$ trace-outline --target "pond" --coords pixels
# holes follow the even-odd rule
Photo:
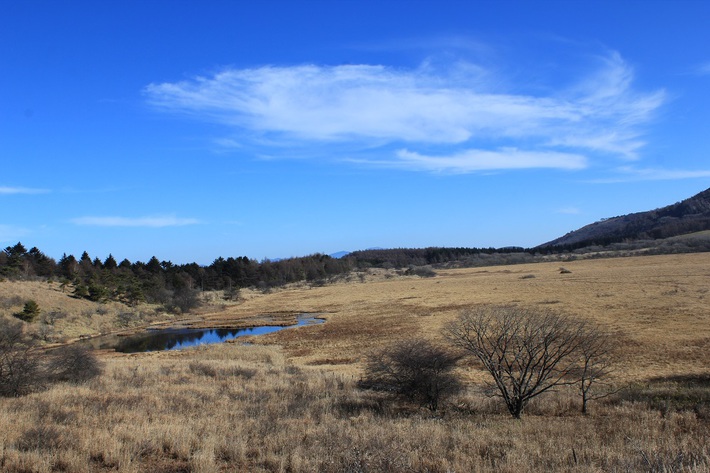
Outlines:
[[[263,335],[276,332],[285,329],[299,326],[319,324],[326,321],[310,315],[300,315],[296,324],[285,326],[263,326],[234,329],[186,328],[150,329],[143,333],[122,337],[112,335],[84,341],[94,349],[113,349],[118,352],[129,353],[182,349],[206,344],[221,343],[241,337],[255,335]]]

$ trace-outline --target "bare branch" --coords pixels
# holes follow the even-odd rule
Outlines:
[[[584,343],[588,325],[551,312],[540,312],[514,306],[479,306],[463,312],[457,320],[446,327],[446,334],[454,345],[471,353],[491,376],[511,415],[518,419],[530,400],[561,385],[571,384],[578,381],[580,362],[579,354]]]

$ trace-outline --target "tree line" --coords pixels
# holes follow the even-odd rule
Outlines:
[[[352,270],[351,260],[334,258],[320,254],[274,261],[268,260],[258,261],[245,257],[218,258],[207,267],[193,263],[179,265],[153,257],[147,262],[123,260],[119,262],[110,254],[104,260],[93,258],[85,251],[78,259],[74,256],[65,254],[57,261],[45,254],[35,247],[28,251],[21,242],[4,249],[0,254],[0,276],[9,279],[51,278],[61,281],[63,288],[73,291],[73,295],[94,301],[117,300],[132,305],[142,302],[161,303],[172,309],[186,311],[193,307],[196,302],[196,294],[201,291],[224,290],[228,295],[241,288],[253,287],[264,290],[293,282],[306,281],[312,282],[325,280]]]
[[[0,277],[12,279],[51,278],[62,282],[62,287],[72,291],[73,295],[94,301],[117,300],[132,305],[142,302],[161,303],[174,310],[188,311],[195,302],[195,295],[201,291],[222,290],[228,297],[235,296],[240,288],[254,288],[263,290],[303,281],[316,284],[321,284],[354,271],[372,268],[409,269],[408,274],[419,274],[411,270],[415,267],[444,264],[471,258],[495,255],[519,255],[527,251],[521,248],[461,248],[389,249],[357,251],[340,258],[319,254],[275,260],[266,259],[259,261],[244,256],[215,259],[210,265],[176,264],[153,257],[147,262],[123,260],[117,261],[111,253],[104,259],[92,257],[85,251],[78,257],[65,254],[57,261],[35,247],[29,250],[19,242],[0,251]],[[501,259],[500,263],[511,263],[509,259]]]
[[[681,241],[646,241],[613,243],[613,239],[596,243],[606,245],[580,248],[578,244],[531,248],[514,247],[496,248],[480,248],[450,247],[374,249],[352,252],[341,258],[319,254],[275,260],[266,259],[259,261],[243,256],[239,257],[217,258],[210,265],[188,264],[176,264],[153,257],[147,262],[123,260],[119,262],[110,254],[104,259],[92,257],[85,250],[78,258],[65,254],[57,261],[35,247],[28,250],[21,242],[0,251],[0,278],[16,279],[46,278],[61,281],[62,288],[72,292],[74,296],[95,301],[116,300],[132,305],[144,302],[163,304],[169,310],[186,312],[197,305],[199,291],[223,290],[226,298],[237,298],[239,289],[252,288],[264,291],[291,283],[304,282],[320,285],[345,276],[353,271],[363,271],[373,268],[396,269],[405,275],[432,276],[431,268],[446,267],[470,267],[532,263],[549,254],[567,255],[572,258],[587,251],[611,250],[623,256],[623,251],[640,247],[649,248],[654,254],[703,251],[710,251],[710,240],[701,238],[688,238]]]

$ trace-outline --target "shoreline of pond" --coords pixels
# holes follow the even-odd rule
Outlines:
[[[276,332],[284,329],[310,325],[318,325],[326,322],[326,317],[321,313],[292,313],[287,316],[283,314],[264,314],[247,319],[242,319],[228,323],[225,319],[211,324],[209,320],[185,319],[181,321],[163,322],[159,324],[134,328],[115,332],[94,335],[89,337],[82,337],[69,343],[77,343],[88,346],[93,350],[120,353],[126,353],[116,348],[127,340],[169,336],[174,334],[178,337],[184,335],[188,337],[201,333],[208,333],[210,337],[215,337],[215,333],[228,337],[218,341],[208,341],[200,344],[226,343],[245,336],[258,336]],[[127,353],[173,350],[171,348],[131,351]],[[176,349],[186,348],[182,346]],[[46,347],[50,349],[55,347]]]

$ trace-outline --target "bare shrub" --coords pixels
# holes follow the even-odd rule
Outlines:
[[[219,374],[218,370],[214,367],[209,364],[202,362],[191,362],[189,365],[189,369],[191,373],[200,375],[214,378],[218,376]]]
[[[390,393],[417,402],[431,410],[436,410],[443,399],[460,391],[461,385],[453,370],[460,357],[443,348],[423,339],[415,339],[400,342],[371,355],[368,360],[364,377],[359,383],[361,387]]]
[[[54,338],[55,330],[53,326],[45,323],[40,323],[35,329],[32,336],[39,340],[47,342],[51,342]]]
[[[50,378],[54,381],[60,381],[74,383],[86,382],[102,373],[102,367],[95,355],[89,348],[80,345],[74,344],[57,349],[53,351],[48,364],[48,371]]]
[[[418,276],[424,278],[436,277],[436,272],[427,266],[411,266],[403,273],[408,276],[413,276],[411,275]]]
[[[39,357],[34,349],[33,341],[23,333],[22,323],[14,322],[0,318],[0,396],[19,396],[30,392],[42,386],[44,380]]]
[[[56,321],[67,317],[68,315],[67,313],[61,310],[53,310],[42,313],[42,320],[44,324],[50,325],[54,325]]]
[[[199,298],[199,291],[197,290],[186,289],[175,293],[170,301],[165,304],[166,308],[172,312],[187,313],[201,305],[201,302]]]
[[[21,306],[23,303],[23,298],[17,295],[12,296],[0,298],[0,308],[6,309],[10,309],[14,307]]]
[[[117,322],[120,326],[125,327],[131,326],[133,322],[139,319],[139,315],[132,312],[125,311],[121,312],[117,315]]]
[[[241,377],[248,380],[254,377],[258,372],[256,369],[253,369],[241,367],[233,367],[228,371],[230,375],[234,376]]]
[[[595,346],[586,338],[595,331],[587,325],[558,314],[510,306],[481,306],[463,312],[457,320],[447,326],[446,332],[454,345],[471,353],[491,376],[498,396],[502,397],[512,417],[518,418],[531,400],[559,386],[580,382],[580,369],[586,376],[583,386],[591,387],[597,377],[591,376],[592,370],[583,370],[585,364],[580,362],[585,347]],[[602,353],[600,348],[587,351],[590,358],[587,367],[591,366],[591,360]]]
[[[96,314],[99,315],[103,316],[108,314],[109,312],[109,308],[102,304],[96,308]]]

